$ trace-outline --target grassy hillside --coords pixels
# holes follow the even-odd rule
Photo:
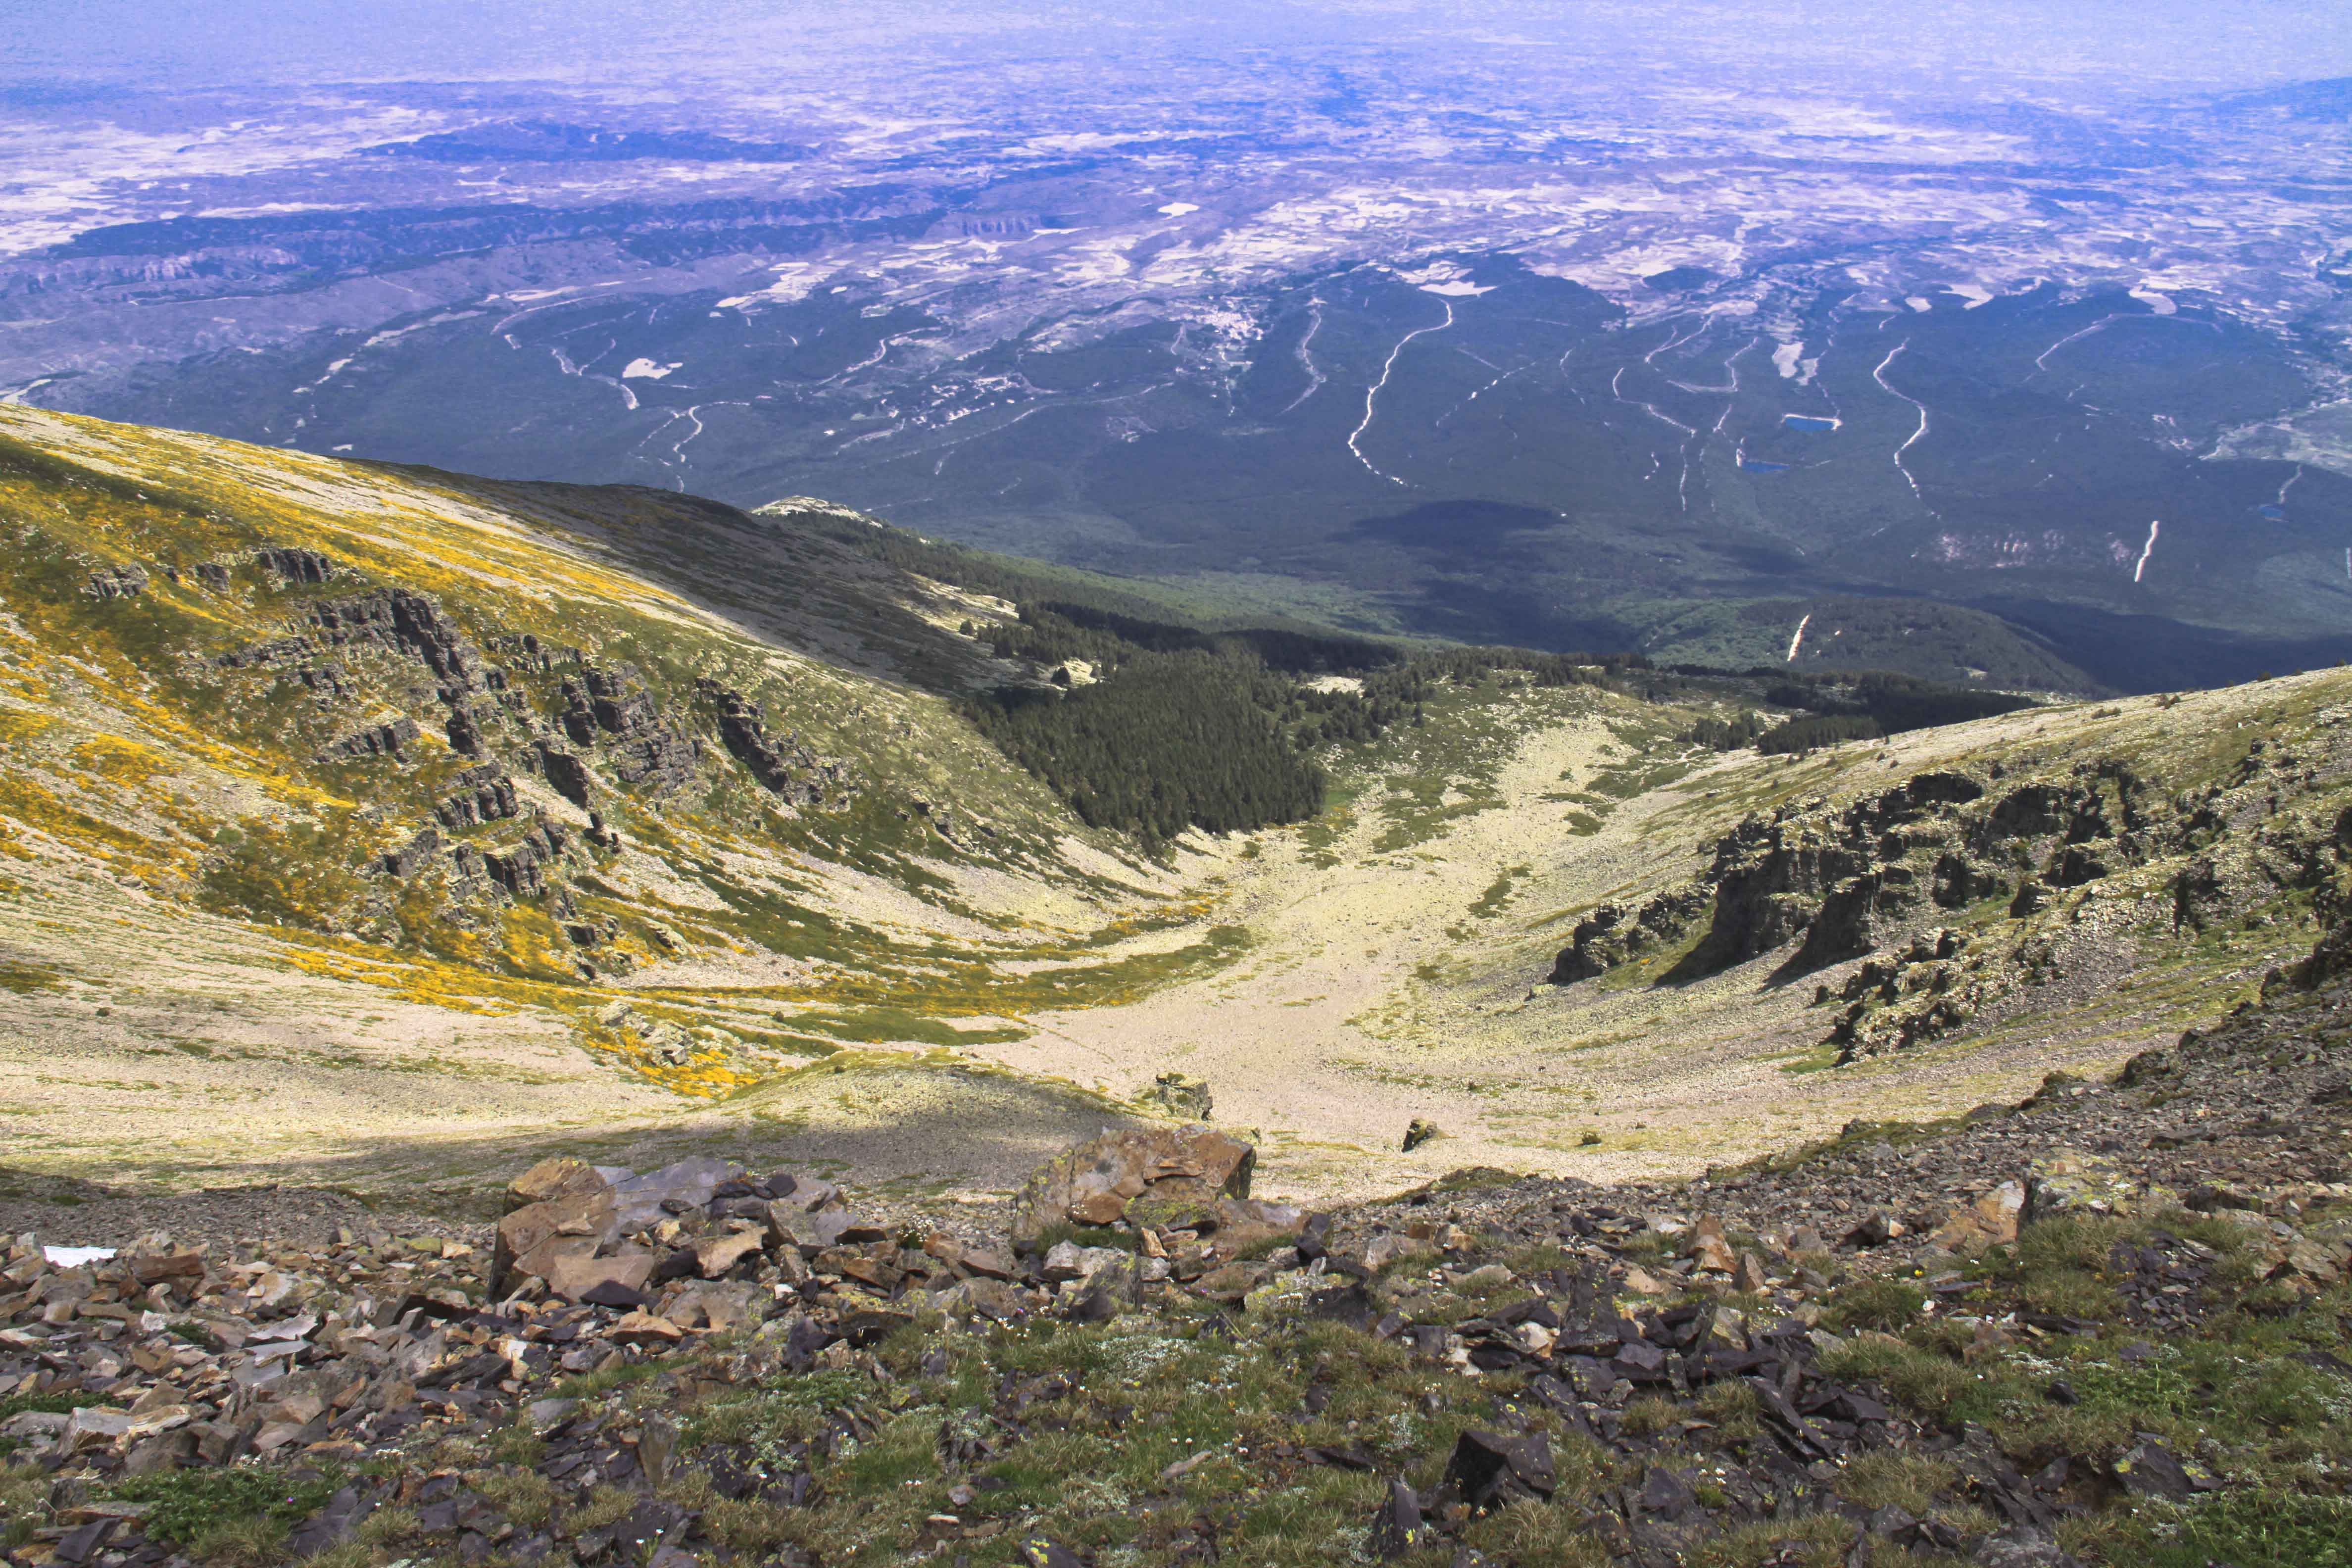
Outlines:
[[[273,1067],[351,1079],[341,1112],[415,1125],[391,1089],[440,1077],[506,1086],[433,1113],[498,1120],[499,1097],[625,1108],[735,1097],[845,1047],[876,1040],[950,1047],[1036,1005],[1082,1004],[1220,954],[1214,942],[1179,942],[1147,963],[1100,959],[1100,944],[1198,912],[1121,839],[1096,837],[953,710],[959,692],[1016,672],[960,626],[1003,613],[845,547],[819,529],[649,491],[492,485],[11,408],[0,416],[0,1001],[54,1040],[68,1079],[123,1082],[129,1104],[162,1113],[260,1094]],[[37,1119],[31,1142],[59,1152],[116,1146],[102,1121],[57,1116],[54,1097],[20,1067],[10,1108]],[[153,1051],[173,1070],[125,1079],[121,1054]],[[667,584],[635,569],[656,553],[669,563]],[[585,1043],[594,1071],[564,1061]]]

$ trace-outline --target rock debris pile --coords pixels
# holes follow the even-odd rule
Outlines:
[[[2340,1505],[2298,1486],[2352,1380],[2341,1346],[2352,1243],[2349,942],[2336,941],[2222,1027],[2137,1059],[2108,1085],[2054,1078],[2030,1100],[1928,1128],[1856,1128],[1826,1149],[1683,1185],[1610,1188],[1470,1171],[1385,1203],[1320,1215],[1249,1196],[1256,1152],[1202,1124],[1106,1133],[1044,1164],[1016,1198],[1008,1234],[862,1213],[834,1181],[698,1157],[646,1173],[550,1159],[513,1179],[493,1236],[401,1237],[349,1228],[306,1248],[182,1244],[163,1234],[83,1253],[19,1236],[0,1271],[0,1402],[8,1559],[19,1568],[142,1568],[173,1560],[626,1563],[1018,1561],[1068,1568],[1132,1541],[1171,1563],[1244,1552],[1283,1517],[1341,1553],[1421,1563],[1937,1562],[2059,1568],[2120,1519],[2190,1531],[2252,1496],[2289,1523]],[[238,1537],[190,1514],[252,1488]],[[2233,1345],[2252,1321],[2281,1324],[2293,1353]]]

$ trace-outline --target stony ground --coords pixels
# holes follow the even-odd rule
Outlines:
[[[1037,1221],[1083,1188],[1093,1153],[1066,1163],[1013,1227],[969,1206],[889,1214],[812,1176],[688,1161],[628,1187],[658,1220],[644,1239],[665,1258],[642,1283],[515,1280],[530,1208],[509,1215],[504,1251],[478,1231],[403,1234],[310,1194],[221,1194],[184,1213],[212,1242],[148,1237],[112,1259],[49,1258],[47,1247],[118,1237],[131,1202],[84,1191],[56,1230],[11,1247],[0,1332],[0,1541],[15,1565],[499,1563],[1642,1563],[2332,1564],[2352,1541],[2352,987],[2343,936],[2225,1023],[2137,1058],[2113,1081],[2053,1077],[2031,1097],[1935,1124],[1859,1124],[1825,1146],[1689,1183],[1617,1187],[1466,1169],[1394,1200],[1313,1215],[1163,1205],[1092,1228]]]

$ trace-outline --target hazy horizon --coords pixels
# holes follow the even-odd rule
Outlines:
[[[584,87],[782,77],[844,54],[983,48],[1043,58],[1123,49],[1405,47],[1418,40],[1592,52],[1647,66],[1677,60],[1814,69],[1872,64],[1906,72],[2158,88],[2259,86],[2352,74],[2352,9],[2309,0],[2260,0],[2229,8],[2084,0],[2062,9],[1997,0],[1963,4],[1806,0],[1769,9],[1685,0],[1659,4],[1373,3],[1209,0],[1156,8],[1150,16],[1085,4],[947,5],[886,0],[848,16],[811,15],[744,0],[690,0],[653,12],[615,0],[362,0],[328,9],[280,0],[186,0],[168,5],[89,0],[68,10],[18,11],[0,17],[0,81],[21,85],[120,84],[163,91],[401,81],[566,81]]]

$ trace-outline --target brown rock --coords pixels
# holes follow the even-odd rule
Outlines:
[[[576,1304],[586,1293],[604,1284],[612,1284],[627,1290],[642,1292],[650,1278],[656,1260],[651,1250],[629,1246],[608,1257],[598,1258],[589,1254],[575,1254],[556,1259],[546,1278],[551,1291]]]
[[[1028,1314],[1034,1306],[1028,1294],[1003,1281],[983,1278],[975,1278],[959,1282],[935,1298],[940,1310],[950,1313],[969,1313],[1007,1323]]]
[[[1952,1253],[1965,1253],[2016,1241],[2027,1195],[2021,1183],[2007,1181],[1969,1204],[1956,1207],[1934,1234],[1932,1243]]]
[[[689,1286],[664,1306],[662,1316],[687,1329],[704,1328],[722,1332],[762,1321],[772,1307],[758,1287],[747,1282],[701,1283]]]
[[[637,1309],[626,1314],[614,1325],[607,1337],[618,1342],[653,1348],[677,1343],[685,1337],[685,1331],[667,1319]]]
[[[1215,1243],[1220,1249],[1229,1253],[1271,1238],[1297,1237],[1304,1226],[1306,1212],[1294,1206],[1259,1200],[1220,1198],[1213,1206]]]
[[[705,1279],[717,1279],[730,1272],[741,1259],[762,1250],[764,1237],[760,1230],[742,1230],[721,1235],[703,1237],[693,1244],[698,1270]]]
[[[1636,1267],[1628,1269],[1624,1280],[1625,1289],[1633,1293],[1655,1296],[1672,1294],[1675,1288],[1643,1269]]]
[[[1032,1243],[1050,1226],[1071,1220],[1106,1226],[1125,1217],[1162,1225],[1196,1215],[1213,1215],[1218,1197],[1247,1198],[1255,1152],[1246,1143],[1198,1124],[1176,1128],[1110,1132],[1065,1152],[1034,1173],[1017,1199],[1012,1236],[1017,1244]]]
[[[2301,1237],[2289,1246],[2280,1271],[2300,1276],[2321,1285],[2333,1284],[2346,1273],[2346,1249],[2340,1243]]]
[[[132,1252],[126,1261],[134,1279],[143,1288],[157,1284],[202,1279],[206,1269],[205,1258],[198,1251],[174,1248],[167,1250]]]
[[[603,1176],[586,1162],[572,1157],[557,1157],[542,1161],[511,1180],[507,1189],[504,1212],[510,1213],[530,1205],[594,1193],[608,1185]]]
[[[1703,1215],[1695,1226],[1683,1249],[1683,1255],[1695,1260],[1700,1270],[1729,1274],[1735,1270],[1737,1260],[1735,1253],[1726,1238],[1720,1215]]]
[[[1211,1299],[1227,1301],[1239,1301],[1265,1279],[1265,1268],[1255,1264],[1235,1263],[1220,1268],[1202,1276],[1192,1287],[1197,1292]]]
[[[490,1286],[493,1295],[507,1294],[522,1277],[546,1278],[558,1258],[577,1256],[582,1248],[565,1243],[589,1242],[588,1251],[618,1239],[619,1228],[611,1191],[600,1189],[525,1206],[509,1213],[499,1221],[493,1258]]]
[[[1102,1226],[1116,1223],[1124,1214],[1128,1197],[1114,1191],[1088,1193],[1069,1205],[1066,1213],[1068,1218],[1086,1224]]]
[[[944,1233],[935,1233],[924,1239],[923,1249],[926,1253],[966,1273],[998,1279],[1012,1279],[1019,1275],[1018,1266],[1012,1258],[992,1250],[966,1247]]]

